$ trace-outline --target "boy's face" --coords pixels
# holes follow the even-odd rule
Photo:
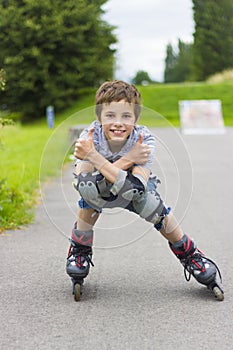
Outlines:
[[[105,136],[108,141],[112,141],[121,142],[126,140],[132,131],[135,125],[136,121],[134,110],[134,104],[131,104],[123,100],[116,102],[112,102],[109,104],[103,104],[101,114],[100,120],[105,134]]]

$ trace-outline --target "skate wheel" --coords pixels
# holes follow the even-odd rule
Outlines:
[[[222,301],[224,300],[224,294],[222,290],[217,286],[214,286],[213,288],[213,292],[217,300]]]
[[[74,300],[76,301],[80,301],[81,295],[81,285],[78,283],[76,283],[74,287]]]

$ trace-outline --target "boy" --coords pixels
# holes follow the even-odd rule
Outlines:
[[[78,217],[73,229],[71,237],[71,243],[68,255],[66,269],[73,282],[75,298],[79,301],[80,293],[80,287],[88,274],[92,258],[93,228],[103,208],[121,207],[134,212],[153,224],[156,229],[168,240],[170,248],[183,265],[186,279],[190,281],[191,275],[200,283],[211,289],[219,300],[223,300],[223,292],[216,282],[216,275],[219,270],[215,263],[206,257],[196,246],[193,240],[183,233],[181,228],[175,219],[169,207],[166,207],[156,189],[157,185],[156,177],[151,177],[151,167],[155,145],[155,140],[146,127],[137,125],[141,109],[141,97],[136,87],[122,81],[118,81],[106,82],[101,85],[96,94],[96,113],[98,120],[92,123],[90,127],[84,130],[75,144],[74,154],[77,159],[76,164],[75,187],[80,195]]]

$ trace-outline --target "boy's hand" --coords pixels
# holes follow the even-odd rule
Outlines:
[[[75,144],[74,156],[82,160],[88,160],[88,153],[89,155],[91,151],[95,150],[94,146],[93,137],[94,128],[91,128],[88,132],[87,138],[86,140],[82,139],[77,139],[76,143]]]
[[[123,157],[128,158],[135,164],[145,164],[148,160],[150,153],[150,148],[147,144],[143,144],[144,135],[141,133],[140,132],[139,139],[128,153]]]

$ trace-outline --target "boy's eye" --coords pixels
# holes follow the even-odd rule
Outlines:
[[[123,117],[127,119],[127,118],[131,118],[132,117],[131,114],[123,114]]]
[[[110,113],[106,114],[106,117],[109,118],[113,118],[115,116],[113,115],[115,114]]]

